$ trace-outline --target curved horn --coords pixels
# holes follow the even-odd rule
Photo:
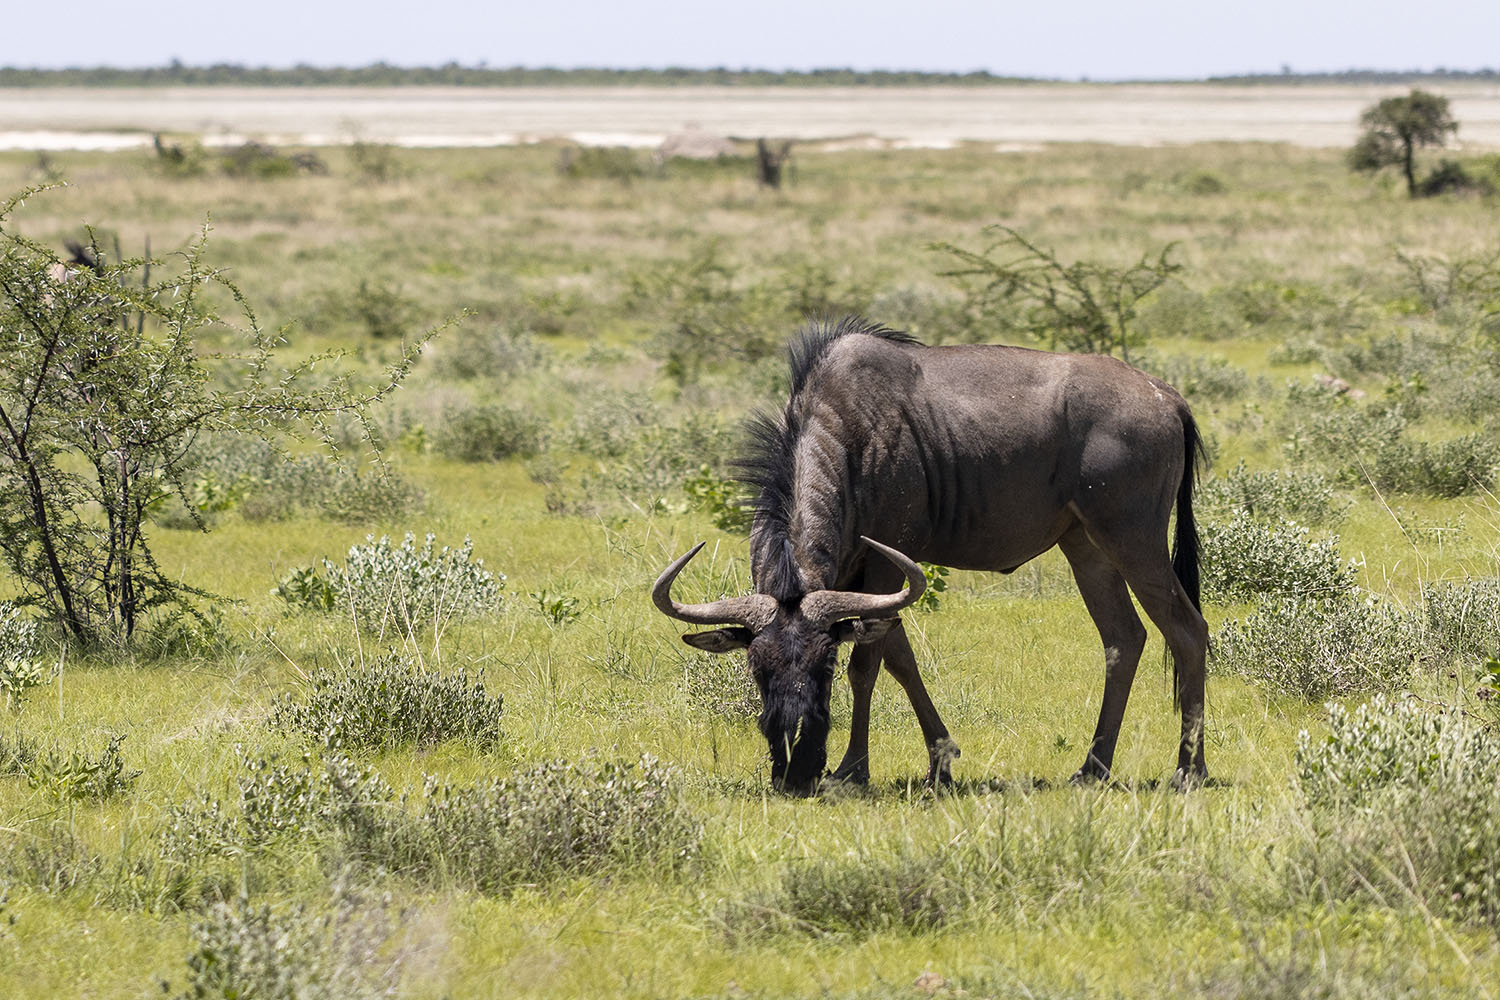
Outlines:
[[[777,608],[776,600],[768,595],[756,594],[722,599],[711,603],[686,605],[677,603],[671,596],[671,587],[676,577],[690,560],[704,547],[705,542],[700,542],[685,554],[673,562],[657,579],[652,590],[652,601],[661,612],[669,617],[696,625],[732,624],[747,627],[753,632],[759,632],[774,619]]]
[[[839,620],[852,617],[873,618],[891,618],[919,599],[926,588],[926,578],[920,566],[901,552],[865,536],[860,536],[861,540],[886,557],[903,571],[907,579],[906,591],[882,595],[857,592],[826,590],[813,592],[804,598],[801,606],[804,617],[827,627]]]

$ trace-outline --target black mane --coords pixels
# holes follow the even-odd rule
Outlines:
[[[809,377],[837,339],[856,334],[873,336],[899,343],[921,345],[915,337],[854,316],[846,316],[836,321],[811,321],[788,345],[790,388],[788,401],[780,413],[764,410],[750,417],[745,428],[746,443],[739,459],[734,462],[738,481],[746,486],[753,497],[749,504],[757,529],[752,537],[752,565],[759,567],[757,589],[787,603],[803,597],[788,533],[791,512],[795,450],[802,431],[795,404]]]

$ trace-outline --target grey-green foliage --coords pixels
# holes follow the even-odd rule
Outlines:
[[[1391,690],[1407,681],[1420,652],[1422,639],[1418,624],[1401,610],[1374,598],[1362,601],[1350,595],[1320,597],[1287,595],[1265,602],[1241,620],[1226,622],[1214,637],[1215,662],[1224,670],[1284,693],[1315,701],[1371,690]]]
[[[1333,484],[1320,473],[1289,470],[1249,471],[1242,460],[1235,468],[1202,482],[1194,501],[1195,507],[1211,518],[1218,519],[1241,513],[1275,522],[1290,520],[1304,525],[1317,526],[1338,524],[1348,514],[1349,502],[1337,496]]]
[[[1144,348],[1132,359],[1135,366],[1161,378],[1169,383],[1194,404],[1232,401],[1242,398],[1251,391],[1253,384],[1246,370],[1219,356],[1196,354],[1159,354]]]
[[[96,757],[85,750],[73,750],[66,753],[54,748],[36,754],[24,765],[28,784],[60,802],[101,802],[124,795],[143,772],[137,769],[127,770],[121,750],[125,735],[115,735]]]
[[[484,614],[498,606],[505,577],[485,569],[482,560],[472,559],[473,543],[467,536],[461,548],[434,549],[435,535],[428,533],[419,549],[412,534],[407,532],[401,545],[393,547],[388,536],[367,536],[365,544],[352,546],[342,566],[324,558],[321,572],[310,567],[295,568],[271,591],[295,609],[351,614],[362,628],[378,632],[413,632],[429,628],[440,631],[450,620]]]
[[[1314,598],[1349,594],[1354,585],[1354,569],[1341,559],[1336,539],[1313,540],[1308,528],[1291,521],[1267,524],[1240,510],[1226,520],[1205,524],[1202,529],[1202,583],[1205,596],[1210,600],[1235,602],[1280,595]]]
[[[394,789],[371,769],[334,752],[317,761],[305,756],[300,766],[262,760],[246,762],[237,809],[208,796],[172,809],[160,837],[159,856],[182,871],[198,872],[245,851],[294,842],[312,844],[332,863],[352,863],[386,869],[434,886],[455,884],[487,893],[498,893],[571,875],[675,869],[696,855],[702,828],[683,803],[676,774],[647,756],[636,763],[611,761],[545,762],[506,778],[461,785],[429,777],[420,795]]]
[[[553,761],[539,764],[505,779],[493,779],[468,786],[429,781],[415,824],[419,835],[396,857],[374,859],[393,867],[397,865],[434,881],[452,880],[481,892],[498,893],[520,885],[580,874],[679,866],[696,854],[702,829],[682,803],[674,772],[647,755],[638,762]]]
[[[1425,618],[1427,647],[1434,653],[1450,660],[1457,659],[1475,662],[1500,652],[1500,576],[1436,582],[1425,586],[1422,593],[1422,612]]]
[[[1412,405],[1397,400],[1394,404],[1384,400],[1362,407],[1348,393],[1328,385],[1303,386],[1294,384],[1289,388],[1288,404],[1283,423],[1286,434],[1284,449],[1293,461],[1320,463],[1348,483],[1374,486],[1377,490],[1451,497],[1493,490],[1500,465],[1500,443],[1492,435],[1470,434],[1434,443],[1414,437],[1410,433]]]
[[[1328,706],[1328,734],[1320,739],[1302,733],[1296,755],[1297,780],[1316,832],[1311,858],[1292,856],[1289,874],[1298,881],[1313,882],[1317,896],[1371,894],[1382,900],[1418,899],[1427,909],[1452,917],[1494,924],[1500,917],[1500,869],[1493,860],[1500,855],[1500,747],[1494,733],[1453,709],[1436,710],[1411,700],[1391,702],[1379,697],[1351,712],[1339,705]]]
[[[440,455],[466,462],[496,461],[514,457],[530,457],[542,450],[544,422],[524,408],[484,404],[448,408],[439,427],[433,436],[433,447]]]
[[[464,670],[425,669],[409,656],[391,652],[367,660],[348,658],[308,671],[306,690],[300,694],[286,693],[274,702],[268,722],[274,728],[291,731],[351,752],[413,746],[426,746],[457,739],[486,750],[497,746],[501,738],[502,697],[488,694],[479,675],[471,676]]]
[[[157,521],[171,527],[194,527],[228,511],[238,510],[247,520],[281,520],[303,513],[351,522],[385,518],[409,512],[421,505],[422,491],[390,469],[361,474],[348,463],[322,453],[290,454],[271,441],[217,441],[193,451],[183,479],[184,490],[177,503],[167,500],[153,513]]]
[[[364,898],[339,887],[330,906],[316,910],[299,903],[286,908],[252,904],[245,896],[214,904],[192,926],[192,949],[186,959],[185,980],[172,996],[174,1000],[355,1000],[396,995],[402,969],[400,952],[389,947],[397,919],[388,898]]]
[[[899,853],[889,857],[832,858],[812,860],[788,865],[773,888],[730,904],[721,917],[732,934],[756,937],[770,932],[862,936],[885,931],[916,933],[936,929],[963,916],[968,899],[966,888],[954,878],[953,868],[938,855]]]
[[[51,675],[42,662],[37,623],[10,602],[0,601],[0,692],[5,709],[19,710],[31,690],[50,681]]]

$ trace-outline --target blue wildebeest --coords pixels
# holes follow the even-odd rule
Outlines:
[[[1107,778],[1146,633],[1131,603],[1131,591],[1166,638],[1182,730],[1173,784],[1191,786],[1206,778],[1203,733],[1207,629],[1199,608],[1198,540],[1190,501],[1202,443],[1186,402],[1170,385],[1108,356],[1058,354],[1007,346],[924,346],[903,334],[850,318],[831,324],[813,324],[790,346],[791,393],[783,412],[752,420],[750,452],[739,463],[756,496],[750,546],[754,594],[683,605],[670,595],[673,581],[702,543],[671,564],[656,581],[652,600],[665,615],[694,624],[730,627],[683,636],[691,646],[718,653],[747,648],[750,669],[763,699],[759,725],[769,743],[773,783],[794,794],[811,792],[823,776],[837,647],[852,640],[848,673],[853,692],[850,743],[834,779],[867,782],[869,703],[881,662],[907,692],[929,750],[929,782],[945,782],[958,751],[924,687],[898,612],[918,599],[926,581],[916,559],[964,569],[1010,572],[1056,545],[1062,549],[1104,644],[1105,682],[1097,727],[1076,781]],[[1172,554],[1167,543],[1173,502],[1178,510]]]

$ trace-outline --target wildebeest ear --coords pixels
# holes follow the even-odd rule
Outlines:
[[[733,627],[705,632],[684,634],[682,638],[686,644],[711,653],[724,653],[748,647],[754,635],[747,627]]]
[[[853,641],[857,645],[881,640],[899,622],[899,618],[889,618],[887,619],[856,619],[839,622],[834,628],[833,635],[837,642]]]

